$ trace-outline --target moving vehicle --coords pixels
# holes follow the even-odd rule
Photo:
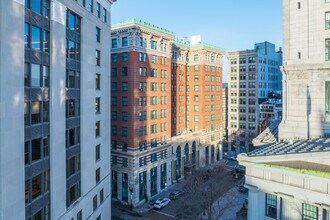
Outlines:
[[[175,200],[180,196],[183,195],[184,192],[179,190],[175,190],[177,191],[174,191],[169,194],[169,198]]]
[[[157,200],[156,200],[154,204],[154,208],[156,209],[160,209],[168,205],[171,200],[167,198],[162,198]]]

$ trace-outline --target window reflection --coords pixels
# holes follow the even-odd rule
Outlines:
[[[33,26],[32,25],[31,32],[31,48],[38,50],[42,49],[41,48],[41,29],[37,27]]]

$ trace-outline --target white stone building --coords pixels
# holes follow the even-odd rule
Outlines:
[[[246,185],[249,189],[248,220],[269,219],[330,219],[330,140],[325,138],[329,137],[330,77],[329,73],[330,49],[330,1],[311,1],[305,0],[299,1],[283,0],[283,7],[284,59],[282,68],[283,76],[283,114],[282,121],[279,127],[279,138],[281,142],[264,146],[253,152],[238,156],[239,163],[246,166]]]
[[[89,0],[85,1],[63,0],[7,0],[0,2],[0,177],[0,219],[110,219],[111,203],[110,139],[109,132],[110,110],[109,104],[110,94],[110,8],[113,0]]]
[[[283,119],[279,129],[281,139],[300,138],[314,138],[330,135],[330,95],[330,29],[329,20],[330,4],[328,0],[316,1],[311,2],[306,0],[298,1],[293,1],[285,0],[283,3],[283,46],[284,52],[283,56],[284,60],[283,65]]]
[[[330,216],[330,139],[319,139],[315,140],[290,142],[282,142],[272,145],[268,145],[248,154],[242,154],[238,156],[239,163],[246,167],[246,175],[245,186],[249,189],[248,206],[248,220],[277,219],[289,220],[298,219],[321,219],[328,220]]]

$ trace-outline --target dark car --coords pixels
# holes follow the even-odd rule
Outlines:
[[[248,191],[248,189],[247,188],[243,186],[239,186],[239,192],[243,193],[247,193]]]
[[[151,199],[149,202],[149,205],[152,206],[155,204],[156,200],[155,199]]]
[[[246,171],[239,166],[237,164],[235,167],[235,171],[236,173],[240,173],[244,174],[245,172]]]
[[[175,200],[180,196],[183,195],[183,191],[177,190],[173,192],[172,191],[169,195],[169,198]]]

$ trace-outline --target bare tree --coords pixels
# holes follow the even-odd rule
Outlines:
[[[207,214],[207,218],[210,220],[214,218],[220,217],[227,208],[232,205],[230,200],[226,203],[216,203],[221,195],[222,195],[235,185],[235,180],[232,180],[231,173],[225,169],[226,164],[222,163],[217,165],[213,168],[198,170],[194,174],[186,179],[183,189],[185,192],[181,203],[177,205],[176,209],[178,217],[182,219],[190,219],[192,218],[197,219],[202,213]]]

